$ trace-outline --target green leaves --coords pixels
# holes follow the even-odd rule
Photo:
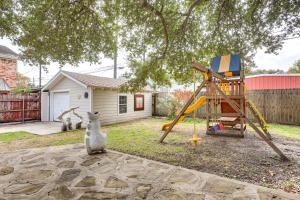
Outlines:
[[[300,73],[300,60],[297,60],[293,65],[293,66],[288,69],[288,73]]]
[[[0,37],[9,36],[13,34],[15,34],[16,28],[14,23],[15,19],[15,14],[13,8],[13,1],[11,0],[3,0],[1,1],[0,2]]]
[[[98,13],[99,6],[95,0],[83,1],[71,1],[67,0],[59,1],[21,1],[21,10],[19,27],[23,31],[14,39],[17,44],[24,48],[22,53],[24,59],[32,63],[48,64],[52,61],[56,61],[63,65],[67,63],[76,64],[82,61],[99,62],[103,56],[112,56],[114,44],[112,37],[113,32],[110,30],[113,26],[113,21],[104,13]]]
[[[0,26],[1,36],[8,36],[17,44],[22,47],[22,55],[24,60],[34,64],[47,64],[53,61],[58,61],[61,65],[68,63],[75,65],[80,62],[101,62],[102,57],[112,57],[116,48],[125,50],[128,54],[129,67],[132,71],[125,76],[132,79],[126,88],[134,91],[142,88],[149,83],[156,85],[170,85],[170,79],[174,79],[179,83],[191,83],[192,69],[190,65],[193,59],[208,66],[212,56],[240,52],[245,67],[254,66],[252,58],[258,48],[266,47],[268,52],[275,52],[280,49],[284,40],[293,37],[300,37],[300,7],[299,2],[294,0],[284,1],[268,0],[264,1],[258,0],[248,0],[244,1],[228,0],[126,0],[99,1],[95,0],[63,0],[59,1],[49,0],[34,1],[30,0],[17,0],[14,4],[10,1],[0,4],[2,13]]]

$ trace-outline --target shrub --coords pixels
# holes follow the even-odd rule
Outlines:
[[[168,93],[164,93],[159,96],[157,100],[158,101],[157,106],[157,110],[158,114],[162,116],[166,116],[169,118],[173,118],[176,116],[177,112],[177,110],[181,107],[180,103],[176,97],[172,94]]]

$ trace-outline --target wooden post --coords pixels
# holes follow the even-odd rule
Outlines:
[[[197,70],[201,72],[202,73],[209,73],[207,74],[211,77],[218,78],[218,79],[223,81],[224,82],[230,82],[224,78],[224,77],[217,73],[213,72],[209,69],[206,68],[194,61],[192,63],[192,67]]]
[[[22,122],[23,124],[25,120],[24,119],[25,114],[24,111],[25,113],[25,108],[24,101],[25,103],[24,96],[22,96]]]
[[[154,93],[152,96],[152,115],[155,116],[156,116],[156,112],[157,98],[157,93]]]
[[[244,112],[237,106],[236,102],[235,102],[225,95],[222,90],[215,85],[215,83],[212,83],[216,90],[218,90],[220,94],[221,94],[234,110],[242,115],[247,123],[253,128],[266,143],[280,156],[282,160],[289,160],[278,148],[271,140],[269,140],[267,136],[260,130],[256,127],[254,123],[253,123],[246,117]]]
[[[240,71],[240,73],[239,94],[237,95],[242,96],[244,97],[240,99],[240,109],[245,112],[245,101],[244,84],[244,71],[242,71],[244,70]],[[244,118],[242,115],[240,118],[240,132],[243,136],[244,134]],[[246,116],[246,113],[245,114]]]
[[[211,101],[208,97],[207,99],[207,103],[206,112],[206,134],[208,133],[209,129],[210,122],[211,116]],[[209,88],[208,86],[207,89]]]
[[[194,99],[194,95],[191,96],[191,97],[185,105],[180,112],[173,121],[165,132],[160,139],[159,142],[162,143],[165,138],[169,133],[175,125],[179,120],[180,118],[184,113],[189,106],[193,101]],[[206,85],[206,81],[203,81],[200,86],[198,86],[197,90],[195,92],[195,96],[197,96],[205,85]]]
[[[41,121],[41,100],[42,90],[40,87],[39,98],[39,103],[38,101],[39,109],[38,107],[39,111],[39,121]]]

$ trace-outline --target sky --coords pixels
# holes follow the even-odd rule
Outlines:
[[[264,53],[264,49],[259,49],[254,59],[255,62],[258,67],[257,69],[279,69],[287,71],[289,67],[293,65],[296,60],[300,59],[300,38],[296,38],[298,39],[286,40],[284,44],[282,49],[278,51],[278,55]],[[113,77],[113,71],[112,69],[104,71],[100,69],[107,68],[107,66],[113,66],[113,59],[103,59],[100,65],[92,65],[88,63],[82,63],[76,66],[67,65],[63,67],[63,70],[71,71],[80,73],[84,73],[101,76],[108,77]],[[39,71],[37,66],[33,67],[19,60],[18,63],[18,72],[19,72],[27,76],[32,80],[34,79],[36,85],[38,85],[38,81]],[[57,63],[51,63],[48,67],[48,73],[42,70],[42,84],[45,84],[59,71],[60,67]],[[126,59],[126,52],[119,52],[118,61],[118,66],[126,68],[118,70],[118,77],[124,73],[125,73],[127,64]],[[11,41],[5,38],[0,40],[0,45],[3,45],[11,49],[17,53],[20,53],[18,46],[13,45]]]

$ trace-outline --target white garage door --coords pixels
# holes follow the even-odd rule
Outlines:
[[[53,120],[57,120],[57,117],[63,112],[69,109],[70,107],[70,101],[69,92],[57,92],[53,93]]]

